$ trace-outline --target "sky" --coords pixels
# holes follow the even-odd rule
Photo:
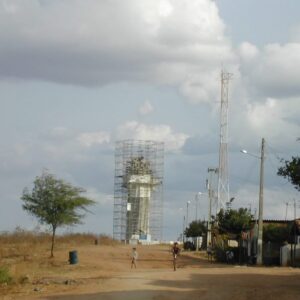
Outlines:
[[[96,201],[91,214],[87,214],[82,225],[64,229],[68,232],[87,232],[113,234],[114,150],[116,141],[126,139],[156,140],[165,142],[164,181],[164,239],[175,239],[182,231],[184,216],[189,214],[189,221],[195,220],[196,202],[198,216],[207,220],[208,204],[206,185],[207,169],[218,166],[220,103],[220,74],[222,69],[234,75],[229,85],[228,148],[230,197],[234,197],[233,208],[249,207],[254,214],[258,206],[259,170],[260,160],[252,156],[241,154],[240,149],[259,156],[262,137],[266,140],[264,203],[264,219],[291,219],[294,215],[292,202],[299,199],[299,193],[287,180],[276,175],[281,159],[289,159],[293,155],[299,155],[300,117],[300,2],[295,0],[214,0],[102,0],[0,0],[0,205],[0,231],[13,231],[17,226],[30,230],[38,228],[37,220],[23,211],[20,198],[25,187],[31,188],[34,179],[47,169],[58,177],[86,190],[86,195]],[[195,201],[198,192],[203,194]]]

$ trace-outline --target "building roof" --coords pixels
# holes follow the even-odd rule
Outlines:
[[[270,219],[265,219],[264,218],[263,223],[274,223],[287,224],[294,221],[295,220],[286,220]],[[252,220],[251,223],[255,223],[259,221],[256,219],[257,220]]]

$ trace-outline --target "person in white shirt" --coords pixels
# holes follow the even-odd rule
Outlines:
[[[131,258],[131,268],[133,268],[133,265],[136,269],[136,262],[138,258],[138,253],[135,247],[132,249]]]

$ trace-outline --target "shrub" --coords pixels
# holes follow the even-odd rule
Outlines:
[[[288,241],[290,237],[290,226],[282,226],[274,224],[270,224],[263,227],[263,238],[264,242],[268,242],[282,244],[286,241]]]
[[[226,249],[220,245],[216,245],[214,251],[214,256],[216,260],[216,261],[221,262],[226,262]]]
[[[5,284],[5,283],[7,284],[11,282],[12,281],[12,277],[10,276],[9,271],[7,267],[0,267],[0,284]]]

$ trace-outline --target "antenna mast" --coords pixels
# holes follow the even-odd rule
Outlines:
[[[219,157],[218,180],[218,206],[217,211],[221,208],[225,208],[227,202],[229,202],[229,187],[228,164],[228,91],[229,81],[232,77],[233,74],[227,73],[222,70],[221,75],[221,102],[220,125],[220,134]]]

